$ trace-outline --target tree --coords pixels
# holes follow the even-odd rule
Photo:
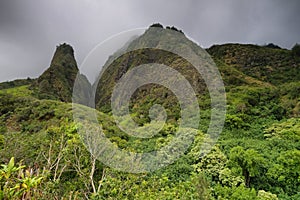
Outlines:
[[[289,150],[281,153],[280,155],[277,159],[277,163],[275,164],[269,169],[267,174],[271,179],[276,180],[277,185],[279,183],[281,188],[283,188],[285,192],[289,194],[289,195],[294,194],[298,191],[300,190],[300,150]]]
[[[233,187],[222,186],[219,184],[214,188],[214,192],[213,197],[214,195],[215,199],[221,199],[240,200],[247,200],[251,199],[252,200],[256,200],[257,198],[255,189],[247,188],[243,186]]]
[[[250,149],[245,150],[243,147],[239,146],[232,148],[230,152],[229,158],[231,165],[237,169],[237,171],[241,171],[242,174],[245,180],[245,185],[250,188],[250,182],[252,177],[258,176],[260,172],[260,170],[263,166],[265,162],[264,158],[259,154],[256,150]]]
[[[269,192],[267,192],[263,190],[259,190],[258,193],[257,198],[258,196],[258,200],[278,200],[277,195],[275,194],[273,194]]]
[[[296,56],[300,56],[300,45],[297,43],[293,46],[292,51],[293,55]]]
[[[270,44],[265,45],[265,47],[276,49],[281,49],[279,46],[272,43],[268,43]]]
[[[155,23],[150,26],[151,27],[163,28],[163,26],[159,23]]]

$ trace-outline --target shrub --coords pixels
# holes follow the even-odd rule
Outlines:
[[[163,26],[159,23],[155,23],[150,26],[151,27],[163,28]]]
[[[295,44],[292,49],[292,51],[293,55],[299,57],[300,55],[300,45],[299,44]]]

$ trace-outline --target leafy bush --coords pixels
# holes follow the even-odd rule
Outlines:
[[[33,199],[39,199],[40,187],[41,182],[44,177],[40,175],[32,169],[28,169],[24,171],[25,166],[23,165],[16,166],[15,163],[13,156],[7,164],[2,164],[0,170],[0,199],[14,199],[18,198],[26,200]]]

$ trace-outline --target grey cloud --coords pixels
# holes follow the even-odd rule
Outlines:
[[[251,1],[241,0],[211,0],[207,1],[195,0],[154,0],[150,1],[130,0],[87,0],[83,1],[75,0],[54,0],[50,1],[44,0],[1,0],[0,5],[0,67],[1,71],[0,82],[17,78],[36,77],[48,67],[56,45],[65,42],[70,43],[75,49],[75,54],[79,65],[93,47],[110,36],[124,30],[147,26],[155,22],[160,22],[165,25],[174,25],[181,29],[203,47],[208,47],[216,43],[220,44],[231,42],[262,44],[272,42],[286,48],[291,48],[296,42],[300,43],[300,15],[298,11],[300,7],[300,1],[296,0],[283,1],[279,0],[268,0],[264,1],[256,0]]]

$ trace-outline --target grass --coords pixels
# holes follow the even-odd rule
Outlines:
[[[32,93],[33,92],[29,89],[29,85],[25,85],[21,86],[7,89],[0,90],[0,94],[9,94],[14,96],[15,97],[31,97]]]

